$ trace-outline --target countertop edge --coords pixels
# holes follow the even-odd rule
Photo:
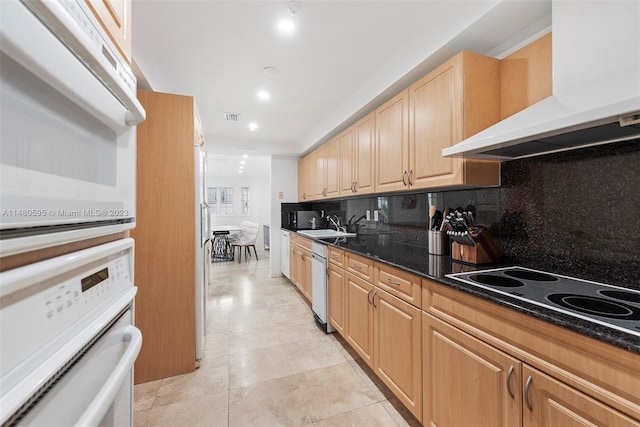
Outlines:
[[[334,239],[316,239],[300,234],[295,230],[280,228],[286,231],[295,233],[310,240],[316,240],[328,245],[357,255],[366,257],[375,261],[404,271],[426,279],[434,281],[465,293],[533,317],[538,319],[614,346],[633,353],[640,355],[640,337],[616,329],[578,318],[535,304],[492,292],[486,289],[477,287],[445,277],[437,277],[423,271],[378,257],[338,245]],[[478,270],[489,268],[495,268],[495,264],[487,267],[477,266]],[[455,262],[444,256],[441,261],[448,262]]]

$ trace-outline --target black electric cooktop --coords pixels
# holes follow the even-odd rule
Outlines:
[[[509,267],[495,269],[445,275],[446,277],[548,308],[572,316],[640,336],[640,292],[634,290],[543,272],[522,267]]]

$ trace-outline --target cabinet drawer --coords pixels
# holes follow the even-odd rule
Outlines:
[[[312,240],[310,239],[305,238],[298,235],[296,238],[296,244],[307,250],[311,253],[312,247]]]
[[[329,262],[337,266],[344,268],[344,250],[339,249],[331,247],[330,248],[329,246],[328,251]]]
[[[369,282],[373,282],[373,261],[367,258],[363,257],[350,253],[346,254],[346,265],[345,270],[353,274],[358,277],[363,279]]]
[[[374,285],[387,291],[393,295],[417,307],[421,308],[421,279],[414,275],[381,263],[376,262],[374,265]]]

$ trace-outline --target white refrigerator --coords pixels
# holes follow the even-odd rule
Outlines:
[[[196,247],[196,260],[195,264],[196,272],[195,294],[196,306],[196,349],[195,353],[197,362],[202,359],[204,350],[204,341],[206,333],[206,299],[210,273],[211,247],[209,217],[209,210],[206,200],[206,189],[207,163],[205,150],[199,146],[195,146],[195,190],[196,237],[195,241]]]

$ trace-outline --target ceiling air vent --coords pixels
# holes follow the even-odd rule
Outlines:
[[[240,114],[234,113],[230,113],[226,112],[222,114],[224,114],[224,117],[226,121],[230,121],[239,122],[240,120]]]

